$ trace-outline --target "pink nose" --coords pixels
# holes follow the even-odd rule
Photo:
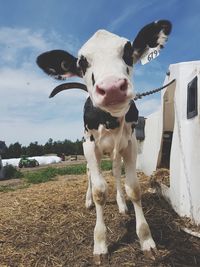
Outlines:
[[[101,96],[104,103],[107,104],[116,104],[122,102],[126,99],[128,87],[128,83],[126,79],[120,79],[112,77],[108,77],[101,82],[96,85],[96,93],[100,96]]]

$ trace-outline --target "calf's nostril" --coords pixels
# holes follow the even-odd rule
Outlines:
[[[121,92],[122,91],[126,91],[128,87],[127,81],[125,79],[124,82],[120,87]]]
[[[104,90],[101,88],[97,86],[96,89],[97,93],[103,96],[104,95],[106,94],[105,90]]]

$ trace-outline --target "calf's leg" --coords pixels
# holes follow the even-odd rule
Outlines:
[[[123,214],[127,213],[128,209],[125,201],[123,191],[121,185],[121,155],[120,157],[119,153],[115,159],[113,159],[113,174],[116,180],[116,184],[117,194],[116,198],[118,206],[119,211],[122,215]]]
[[[87,209],[90,209],[93,205],[92,190],[91,174],[87,163],[87,170],[88,182],[88,186],[87,190],[86,195],[85,205]]]
[[[92,193],[93,199],[96,209],[96,224],[94,230],[94,249],[93,251],[95,264],[101,264],[101,261],[105,256],[108,252],[108,249],[106,239],[106,228],[104,220],[103,210],[106,202],[107,188],[107,184],[105,180],[100,172],[99,168],[100,158],[101,156],[94,142],[95,141],[86,140],[83,144],[84,154],[88,163],[88,166],[90,171],[92,187]]]
[[[137,146],[135,137],[134,135],[132,139],[129,143],[126,149],[123,154],[124,161],[125,165],[126,178],[125,179],[125,189],[128,196],[131,200],[134,206],[135,213],[136,217],[136,231],[141,245],[141,249],[143,250],[146,255],[151,257],[151,249],[155,249],[155,243],[153,239],[152,238],[150,230],[147,222],[144,216],[144,215],[141,203],[141,195],[140,188],[136,172],[136,168]]]

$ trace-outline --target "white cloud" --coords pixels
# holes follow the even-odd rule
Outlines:
[[[0,108],[1,112],[0,117],[0,140],[5,140],[7,144],[19,141],[23,144],[27,144],[32,141],[37,141],[41,143],[45,142],[51,137],[55,139],[74,139],[79,138],[83,135],[80,130],[82,123],[82,109],[86,95],[80,91],[76,90],[65,92],[60,97],[59,95],[52,99],[47,98],[54,87],[59,83],[50,77],[44,75],[40,69],[36,66],[35,60],[38,54],[46,50],[65,47],[70,50],[76,49],[78,45],[78,39],[74,39],[73,36],[68,36],[67,41],[63,40],[58,34],[52,32],[48,35],[43,32],[34,32],[29,29],[21,28],[11,28],[5,27],[0,29]]]
[[[5,67],[0,69],[0,78],[1,76],[0,83],[1,93],[10,94],[17,92],[19,93],[26,92],[30,91],[34,93],[38,92],[43,93],[47,90],[48,86],[52,86],[56,83],[50,79],[44,76],[44,77],[40,76],[32,69],[28,70],[24,68],[20,68],[16,69],[16,68]]]
[[[145,117],[159,110],[161,103],[160,104],[160,99],[154,98],[149,99],[151,98],[144,99],[144,98],[140,100],[137,100],[136,105],[139,111],[139,115],[141,116],[145,116]]]
[[[137,2],[135,2],[131,5],[128,5],[125,9],[121,11],[121,15],[116,18],[116,19],[112,21],[108,27],[109,30],[111,31],[115,31],[119,26],[123,25],[124,22],[131,17],[134,17],[134,15],[139,15],[137,14],[142,13],[142,10],[149,7],[150,6],[152,6],[155,1],[153,0],[151,1],[141,0]]]
[[[76,52],[79,46],[79,40],[71,35],[67,35],[65,40],[58,34],[54,31],[47,33],[43,30],[34,32],[28,28],[3,27],[0,27],[0,65],[6,64],[13,65],[18,65],[24,64],[24,61],[31,62],[35,62],[34,58],[35,59],[38,54],[47,50],[54,49],[65,49],[72,53],[72,52]]]
[[[31,32],[31,30],[27,28],[17,28],[5,27],[1,27],[0,30],[0,43],[6,45],[10,47],[14,46],[17,48],[19,48],[32,47],[41,49],[46,48],[47,45],[45,40],[43,38],[41,33],[33,32]]]
[[[53,127],[52,122],[58,119],[67,123],[73,123],[73,119],[81,124],[82,116],[82,111],[85,99],[87,94],[79,90],[72,90],[61,94],[52,99],[47,98],[51,91],[57,84],[53,79],[40,75],[33,71],[22,68],[18,69],[5,68],[0,70],[0,94],[0,105],[1,109],[0,128],[4,128],[4,131],[1,130],[0,134],[0,138],[6,141],[7,137],[6,132],[15,139],[19,131],[17,130],[14,136],[12,130],[10,133],[10,127],[21,127],[22,129],[26,129],[24,133],[29,131],[27,127],[31,127],[38,125],[38,132],[42,133],[36,136],[40,137],[38,141],[42,140],[44,124],[47,130],[48,124]],[[79,134],[72,126],[71,131],[74,131],[74,137],[78,138]],[[59,129],[57,122],[57,129]],[[40,127],[42,122],[42,128]]]
[[[68,122],[66,117],[66,120],[62,119],[54,119],[46,121],[39,123],[35,123],[29,120],[13,119],[10,118],[10,120],[0,120],[1,130],[0,139],[5,141],[8,146],[11,142],[12,143],[18,142],[24,145],[28,145],[31,142],[38,141],[41,145],[48,141],[49,138],[53,138],[53,140],[63,140],[68,139],[72,140],[81,139],[83,135],[83,123],[77,119],[73,122]]]
[[[152,80],[152,76],[154,78],[162,78],[164,80],[166,73],[167,70],[163,63],[162,63],[158,60],[153,60],[153,61],[147,64],[143,65],[137,64],[134,71],[134,76],[138,77],[142,77],[144,80],[144,77],[147,77],[147,81],[150,77]]]
[[[36,33],[30,31],[30,29],[24,28],[19,28],[1,27],[0,30],[0,45],[1,49],[0,56],[1,61],[5,64],[10,64],[17,63],[17,60],[19,60],[19,64],[23,61],[23,56],[22,58],[24,52],[27,53],[27,49],[29,52],[45,50],[47,49],[49,45],[48,44],[43,37],[41,33],[36,32]],[[20,56],[21,58],[21,62],[20,61]]]

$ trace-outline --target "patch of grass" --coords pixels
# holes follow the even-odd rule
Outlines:
[[[3,179],[15,179],[22,178],[23,176],[23,174],[13,166],[11,165],[7,165],[3,167],[4,174],[5,178]]]
[[[8,192],[15,191],[19,189],[24,189],[29,187],[29,184],[21,184],[23,185],[18,186],[20,185],[17,186],[13,185],[4,185],[0,186],[0,192],[6,193]]]
[[[77,175],[86,174],[86,164],[85,163],[81,164],[73,165],[62,168],[58,168],[57,170],[57,174],[60,175]],[[107,171],[112,169],[112,165],[111,161],[107,160],[103,160],[101,163],[101,168],[103,171]]]
[[[78,175],[85,174],[86,172],[86,164],[77,164],[79,165],[74,165],[68,166],[64,168],[58,168],[57,170],[57,174],[60,175]]]
[[[23,178],[22,183],[21,185],[4,185],[0,186],[0,192],[5,192],[14,191],[18,189],[28,188],[30,184],[37,184],[46,182],[51,181],[55,179],[57,175],[81,175],[86,174],[86,164],[84,163],[82,164],[72,165],[61,168],[58,168],[48,167],[44,169],[35,171],[33,172],[28,172],[22,173],[15,168],[13,167],[8,166],[7,168],[9,175],[10,178]],[[101,163],[101,167],[103,171],[107,171],[112,169],[112,165],[111,161],[107,160],[103,160]]]
[[[103,171],[107,171],[112,170],[112,162],[109,160],[102,160],[101,164],[101,168]]]
[[[0,186],[0,192],[2,192],[6,193],[10,191],[14,191],[15,190],[12,186],[8,185],[2,185],[4,186]]]
[[[25,175],[25,179],[27,183],[30,183],[35,184],[47,182],[53,180],[53,179],[57,174],[57,170],[58,169],[49,167],[42,170],[35,171],[31,173],[31,172],[26,173]]]
[[[108,171],[112,170],[112,162],[109,160],[103,160],[101,163],[101,169],[104,171]],[[122,170],[121,171],[122,175],[125,174],[125,168],[123,163],[122,166]]]
[[[62,168],[58,168],[48,167],[44,169],[32,172],[27,172],[25,175],[25,179],[27,183],[35,184],[42,183],[54,180],[54,178],[58,175],[76,175],[85,174],[86,172],[86,164],[81,164],[77,165],[73,165]]]
[[[86,164],[84,163],[82,164],[72,165],[61,168],[58,168],[48,167],[44,169],[35,171],[33,172],[29,172],[22,174],[24,179],[26,183],[31,184],[35,184],[42,183],[54,180],[54,178],[58,175],[62,175],[60,176],[67,175],[79,175],[86,174]],[[103,171],[107,171],[112,169],[112,165],[111,161],[107,160],[103,160],[101,164],[101,167]],[[8,186],[9,188],[2,188],[2,192],[3,191],[9,190],[10,187]]]

